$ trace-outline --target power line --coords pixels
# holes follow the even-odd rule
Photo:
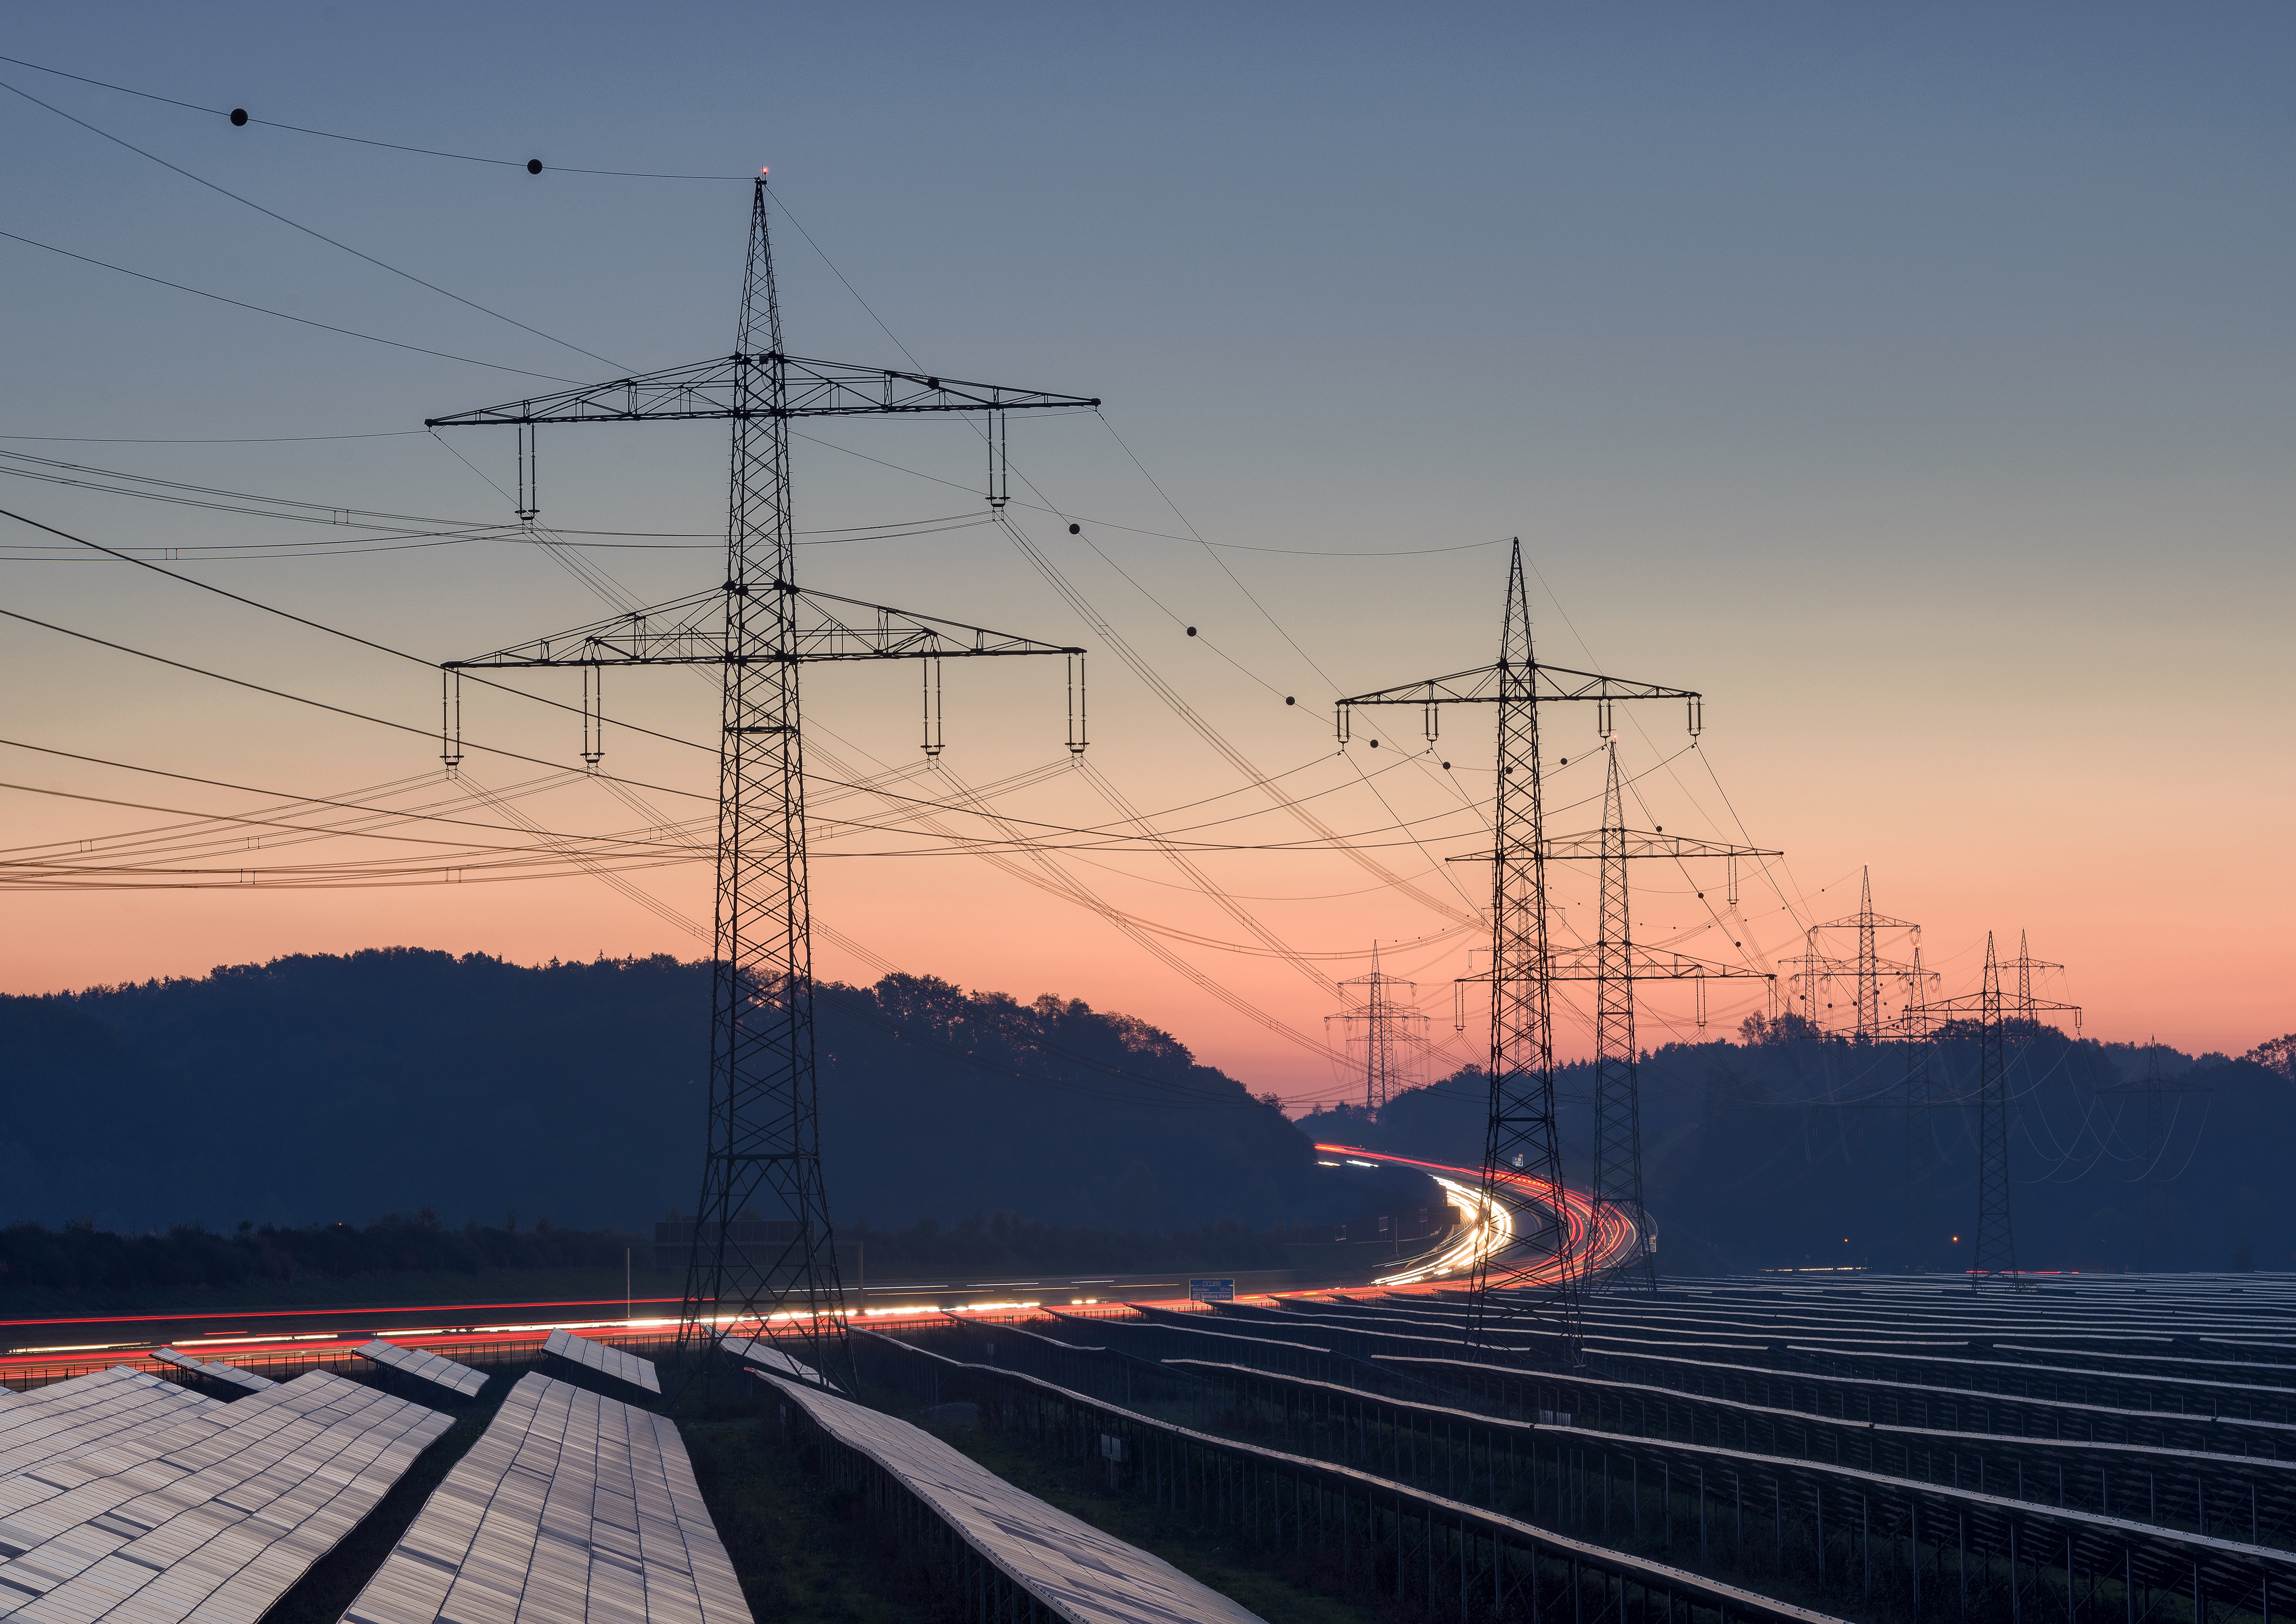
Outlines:
[[[47,103],[14,86],[0,80],[0,86],[98,135],[283,225],[448,299],[554,343],[619,368],[620,364],[453,292],[329,236],[202,177]]]
[[[252,125],[418,155],[542,172],[541,160],[491,158],[350,135],[253,117],[242,108],[227,111],[57,70],[14,57],[0,56],[1,61],[146,100],[229,119],[236,126]],[[554,172],[617,177],[711,181],[746,181],[750,176],[724,176],[622,171],[550,165]]]
[[[546,381],[565,382],[572,381],[557,375],[481,360],[367,333],[237,299],[104,261],[11,232],[0,231],[0,236],[70,258],[134,278],[283,320],[408,351]],[[185,441],[153,443],[224,443],[227,442]],[[364,436],[331,436],[308,438],[368,438]],[[43,437],[0,437],[12,439],[28,439]]]

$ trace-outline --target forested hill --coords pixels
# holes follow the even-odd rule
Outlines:
[[[709,969],[667,958],[525,968],[483,956],[391,949],[221,968],[206,977],[0,1002],[0,1223],[92,1218],[103,1227],[354,1220],[431,1207],[444,1221],[639,1226],[696,1202],[705,1115]],[[1367,1202],[1315,1167],[1310,1143],[1274,1109],[1146,1024],[1047,997],[1029,1004],[922,978],[893,977],[869,989],[825,984],[818,1005],[823,1142],[833,1218],[883,1228],[988,1210],[1060,1225],[1190,1231],[1227,1218],[1255,1227],[1345,1217]]]
[[[1935,1198],[1928,1223],[1907,1232],[1906,1052],[1902,1045],[1812,1038],[1795,1021],[1767,1032],[1752,1022],[1741,1043],[1671,1044],[1644,1055],[1640,1070],[1646,1201],[1660,1230],[1661,1267],[1679,1272],[1848,1263],[1948,1270],[1966,1267],[1976,1203],[1976,1046],[1970,1033],[1949,1034],[1934,1049],[1928,1155],[1933,1158]],[[2144,1049],[2070,1039],[2047,1026],[2013,1031],[2008,1072],[2013,1219],[2020,1264],[2030,1268],[2296,1268],[2296,1204],[2284,1194],[2289,1146],[2296,1142],[2295,1040],[2277,1039],[2244,1058],[2160,1054],[2169,1094],[2159,1165],[2164,1209],[2148,1245],[2144,1228],[2145,1100],[2117,1090],[2144,1082],[2149,1057]],[[1472,1070],[1400,1096],[1374,1116],[1356,1109],[1317,1115],[1300,1124],[1316,1137],[1448,1162],[1480,1161],[1487,1106],[1485,1077]],[[1567,1183],[1590,1178],[1591,1068],[1572,1064],[1557,1081]]]

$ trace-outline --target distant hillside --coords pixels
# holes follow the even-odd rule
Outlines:
[[[1932,1136],[1938,1157],[1936,1223],[1903,1250],[1906,1144],[1902,1046],[1800,1038],[1789,1030],[1784,1040],[1667,1046],[1645,1056],[1640,1073],[1647,1202],[1659,1226],[1662,1264],[1685,1273],[1850,1262],[1948,1270],[1965,1267],[1975,1209],[1975,1046],[1964,1037],[1939,1044]],[[2019,1260],[2023,1267],[2118,1269],[2139,1263],[2144,1212],[2144,1101],[2101,1090],[2143,1080],[2146,1056],[2134,1047],[2072,1040],[2040,1026],[2012,1049],[2012,1202]],[[2163,1074],[2201,1090],[2169,1101],[2163,1215],[2152,1262],[2167,1268],[2296,1268],[2296,1205],[2283,1194],[2289,1145],[2296,1143],[2296,1084],[2290,1076],[2291,1040],[2280,1039],[2244,1059],[2162,1054]],[[1471,1070],[1398,1098],[1375,1115],[1356,1109],[1315,1115],[1300,1123],[1314,1137],[1442,1161],[1479,1162],[1487,1107],[1484,1074]],[[1583,1185],[1589,1176],[1590,1067],[1564,1067],[1558,1086],[1567,1182]]]
[[[0,1002],[0,1224],[92,1218],[103,1228],[353,1220],[430,1207],[443,1222],[637,1228],[697,1201],[705,1103],[709,981],[708,966],[664,958],[526,968],[480,956],[391,949],[221,968],[206,977]],[[824,985],[818,1011],[823,1139],[833,1218],[884,1228],[996,1211],[1055,1226],[1176,1232],[1229,1220],[1252,1229],[1336,1218],[1377,1204],[1315,1166],[1310,1143],[1275,1110],[1145,1023],[1047,997],[1030,1003],[898,976],[866,989]]]

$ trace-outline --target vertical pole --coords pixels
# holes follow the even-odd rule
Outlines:
[[[1479,1205],[1488,1211],[1518,1177],[1527,1176],[1557,1190],[1562,1184],[1556,1130],[1537,686],[1527,594],[1518,538],[1513,552],[1498,672],[1497,778],[1494,819],[1492,1010],[1489,1111]],[[1521,1311],[1503,1304],[1498,1292],[1521,1283],[1531,1264],[1550,1263],[1555,1273],[1543,1306],[1561,1333],[1568,1363],[1578,1359],[1578,1286],[1569,1225],[1557,1210],[1536,1202],[1519,1209],[1529,1226],[1516,1264],[1478,1256],[1469,1306],[1468,1342],[1488,1351],[1495,1320]]]
[[[783,1313],[816,1370],[851,1373],[851,1355],[819,1152],[818,1098],[805,826],[786,373],[761,175],[756,185],[737,347],[726,587],[718,858],[714,914],[709,1135],[678,1341],[684,1350],[704,1340],[730,1301],[736,1322]],[[787,1221],[789,1239],[759,1239],[743,1219],[756,1207]],[[783,1223],[758,1226],[778,1238]]]

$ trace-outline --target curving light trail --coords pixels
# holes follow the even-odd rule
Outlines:
[[[1476,1264],[1487,1258],[1509,1267],[1509,1285],[1536,1285],[1561,1279],[1566,1261],[1581,1273],[1606,1271],[1636,1257],[1644,1242],[1633,1215],[1615,1205],[1598,1206],[1589,1193],[1520,1172],[1495,1169],[1498,1198],[1487,1203],[1481,1193],[1482,1169],[1446,1165],[1346,1145],[1319,1144],[1315,1148],[1365,1165],[1406,1166],[1428,1173],[1467,1218],[1459,1231],[1438,1251],[1372,1284],[1390,1287],[1420,1285],[1473,1274]],[[1516,1215],[1531,1204],[1560,1211],[1568,1234],[1567,1253],[1520,1268],[1505,1257],[1523,1227]]]

